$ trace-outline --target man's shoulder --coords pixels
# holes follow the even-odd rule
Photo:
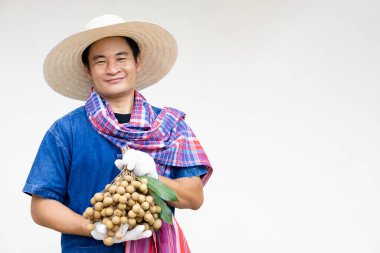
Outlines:
[[[86,113],[84,106],[81,106],[63,116],[55,121],[51,127],[50,130],[59,129],[64,130],[68,130],[72,128],[77,126],[82,127],[84,127],[87,120]]]

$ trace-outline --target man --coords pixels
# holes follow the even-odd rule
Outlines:
[[[212,173],[212,168],[198,140],[184,120],[184,113],[170,107],[158,108],[151,106],[138,91],[155,83],[168,73],[175,61],[177,53],[176,41],[167,31],[157,25],[141,22],[126,22],[119,17],[112,15],[104,15],[90,21],[85,31],[77,33],[67,38],[52,49],[45,60],[44,69],[45,79],[54,90],[67,97],[86,101],[85,105],[68,114],[55,122],[47,132],[42,142],[23,190],[27,194],[32,195],[31,206],[32,219],[38,224],[62,232],[62,252],[191,252],[174,216],[172,225],[163,222],[162,228],[155,232],[145,231],[139,226],[129,231],[124,231],[122,239],[115,239],[115,244],[109,247],[102,244],[106,234],[99,223],[91,233],[86,228],[89,221],[81,215],[90,204],[90,200],[94,193],[99,192],[118,175],[120,168],[126,166],[138,176],[146,175],[157,178],[176,192],[179,201],[167,203],[174,208],[198,209],[203,204],[203,187]],[[124,147],[129,149],[122,157],[121,152]]]

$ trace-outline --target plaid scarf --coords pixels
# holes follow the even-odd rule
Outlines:
[[[204,185],[211,175],[212,171],[211,165],[199,141],[191,129],[184,120],[186,115],[178,110],[168,107],[164,107],[158,115],[154,111],[151,106],[139,92],[135,91],[134,104],[130,122],[125,124],[119,124],[109,104],[93,90],[85,104],[88,117],[94,129],[108,140],[119,148],[123,148],[127,147],[149,153],[154,159],[158,167],[158,173],[162,175],[164,171],[159,168],[170,166],[185,167],[204,165],[209,172],[201,178]]]

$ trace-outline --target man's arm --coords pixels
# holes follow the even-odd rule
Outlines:
[[[82,216],[74,212],[64,205],[56,200],[48,199],[33,195],[31,202],[31,214],[34,222],[42,226],[53,229],[57,231],[62,233],[78,235],[85,236],[90,236],[90,232],[88,231],[86,227],[89,221]]]
[[[176,208],[185,209],[191,209],[195,210],[200,208],[203,203],[204,198],[203,195],[203,186],[200,177],[197,176],[193,177],[186,177],[174,179],[170,179],[159,175],[159,179],[167,186],[175,191],[178,197],[178,201],[172,202],[168,202],[168,204]]]

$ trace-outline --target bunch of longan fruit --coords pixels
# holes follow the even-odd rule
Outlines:
[[[123,235],[117,232],[122,224],[128,224],[128,231],[139,225],[144,225],[146,230],[158,230],[162,225],[162,221],[159,216],[162,210],[160,206],[156,204],[154,198],[152,197],[148,188],[148,178],[138,178],[131,172],[125,169],[109,184],[107,184],[102,192],[95,193],[90,201],[93,206],[86,209],[82,215],[90,221],[87,227],[89,231],[95,230],[95,222],[101,222],[107,227],[107,236],[103,241],[104,245],[111,246],[114,242],[114,237],[121,239]]]

